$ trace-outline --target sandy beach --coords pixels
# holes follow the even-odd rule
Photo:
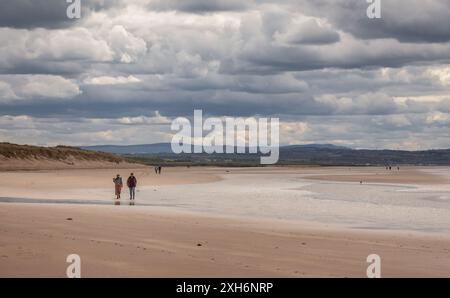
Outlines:
[[[64,277],[68,265],[65,261],[68,254],[79,254],[82,261],[82,276],[87,277],[366,277],[366,257],[370,254],[379,254],[382,260],[382,277],[450,277],[450,201],[448,185],[449,168],[405,168],[398,172],[388,172],[383,168],[349,168],[276,167],[235,169],[217,168],[163,168],[163,175],[155,175],[152,168],[124,169],[0,172],[0,277]],[[114,202],[111,178],[118,172],[125,177],[132,171],[138,176],[139,186],[135,206],[124,198],[118,207]]]

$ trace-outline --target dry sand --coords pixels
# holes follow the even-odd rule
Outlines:
[[[74,253],[82,257],[82,275],[86,277],[253,277],[364,277],[367,269],[366,257],[374,252],[382,256],[382,274],[386,277],[413,277],[450,276],[450,237],[432,234],[344,229],[333,226],[319,226],[297,222],[285,222],[272,220],[231,218],[174,211],[152,207],[137,206],[29,204],[0,203],[0,277],[21,276],[25,277],[65,276],[67,255]],[[400,178],[392,173],[380,175],[380,168],[301,168],[295,167],[259,169],[165,168],[161,176],[155,175],[152,168],[119,170],[124,177],[133,170],[143,184],[152,185],[185,184],[213,182],[233,173],[249,173],[256,174],[301,172],[315,179],[332,179],[344,181],[365,175],[365,180],[380,178],[375,182],[392,183],[437,183],[444,183],[445,179],[413,168],[403,169],[403,175],[411,179]],[[17,172],[0,173],[0,197],[14,197],[79,198],[81,185],[90,195],[102,190],[108,194],[111,189],[111,179],[118,170],[64,170],[60,171]]]

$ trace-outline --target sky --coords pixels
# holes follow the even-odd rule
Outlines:
[[[278,117],[280,121],[280,144],[330,143],[356,148],[417,150],[435,148],[450,148],[450,0],[381,0],[381,19],[368,19],[366,11],[369,4],[364,0],[238,0],[81,0],[81,19],[69,19],[66,14],[68,4],[62,0],[0,0],[0,141],[36,145],[64,145],[135,144],[169,142],[175,132],[170,131],[170,122],[177,117],[192,117],[194,109],[202,109],[205,117]]]

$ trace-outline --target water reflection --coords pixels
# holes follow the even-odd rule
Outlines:
[[[120,200],[114,200],[114,204],[115,206],[119,206],[122,205],[122,203]],[[129,201],[128,205],[131,206],[135,206],[135,202],[133,201]],[[124,205],[126,205],[126,203],[123,204]]]

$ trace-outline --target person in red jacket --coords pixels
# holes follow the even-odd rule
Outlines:
[[[130,193],[130,200],[134,200],[135,198],[135,191],[137,184],[137,180],[133,173],[131,173],[130,176],[127,181],[127,185],[129,189]]]

